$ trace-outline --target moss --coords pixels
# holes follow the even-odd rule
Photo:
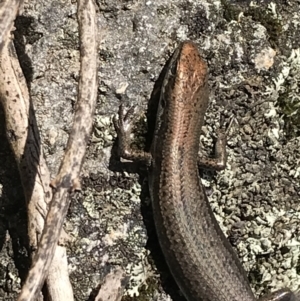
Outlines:
[[[299,112],[300,106],[300,98],[296,98],[292,99],[291,95],[292,91],[290,87],[286,87],[286,91],[284,93],[280,93],[278,100],[278,104],[281,110],[281,114],[285,122],[285,128],[287,135],[288,138],[292,138],[300,135],[300,116]]]

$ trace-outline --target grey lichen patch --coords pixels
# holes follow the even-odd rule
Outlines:
[[[115,176],[108,177],[102,174],[92,174],[90,178],[85,179],[82,192],[83,201],[71,204],[72,219],[73,223],[68,225],[67,229],[72,233],[73,241],[71,245],[72,252],[70,259],[72,270],[72,277],[73,281],[81,283],[85,289],[80,294],[87,295],[91,287],[96,287],[107,270],[116,265],[123,266],[124,269],[128,266],[136,264],[141,260],[140,256],[144,251],[144,247],[146,243],[146,234],[142,224],[141,218],[138,214],[140,209],[140,201],[139,196],[141,192],[140,186],[133,182],[134,178],[128,175],[115,177]],[[82,274],[90,274],[90,278],[82,279]],[[91,273],[91,269],[98,272]],[[76,206],[76,210],[72,207]]]
[[[226,116],[233,112],[239,122],[234,126],[228,141],[229,160],[226,170],[217,175],[218,185],[214,185],[210,177],[204,185],[212,187],[208,190],[209,199],[222,228],[237,248],[242,262],[249,275],[254,291],[259,295],[283,287],[290,287],[295,290],[298,288],[299,279],[298,272],[299,234],[297,213],[299,209],[299,163],[297,159],[299,155],[299,138],[290,139],[285,126],[287,121],[279,104],[281,93],[286,92],[285,85],[289,86],[287,102],[294,99],[297,104],[298,84],[298,43],[295,50],[290,49],[291,41],[286,43],[286,48],[276,49],[268,70],[250,67],[258,54],[270,48],[269,33],[266,25],[242,13],[239,18],[229,23],[222,23],[225,27],[210,40],[212,46],[209,57],[210,67],[213,74],[211,81],[215,88],[211,106],[207,113],[207,123],[204,129],[205,135],[201,140],[204,144],[204,151],[209,153],[210,145],[206,139],[214,133],[220,106],[226,110],[222,114]],[[283,24],[286,17],[280,7],[270,6],[266,8],[270,18],[279,22],[273,30],[278,30],[276,45],[283,47],[282,39],[288,35],[288,27],[298,23],[299,19]],[[281,231],[276,225],[283,217],[287,217]],[[244,5],[243,12],[248,8]],[[297,117],[297,108],[294,113]],[[282,31],[287,31],[285,36]]]
[[[186,13],[180,15],[180,19],[182,26],[177,30],[177,34],[182,40],[186,39],[186,35],[191,34],[193,37],[193,39],[198,39],[206,28],[209,31],[214,29],[209,21],[210,19],[218,20],[218,14],[216,14],[214,6],[210,6],[208,2],[203,1],[202,3],[186,2],[182,2],[180,5],[181,11]]]
[[[126,269],[128,274],[131,275],[129,285],[126,294],[135,300],[144,300],[144,298],[151,298],[155,288],[157,289],[158,285],[157,278],[148,261],[149,252],[148,251],[138,254],[139,260],[138,262],[132,263],[129,264]],[[123,300],[127,299],[125,296]]]
[[[213,200],[217,197],[221,208],[213,202],[213,208],[222,217],[217,219],[223,226],[223,230],[227,230],[237,226],[241,227],[236,238],[238,250],[246,270],[252,275],[251,279],[257,293],[262,294],[285,286],[298,289],[299,277],[296,270],[299,253],[299,217],[298,213],[299,207],[297,195],[299,191],[297,168],[293,163],[286,160],[287,156],[293,149],[299,154],[296,144],[291,142],[283,150],[274,135],[270,153],[272,148],[280,148],[273,160],[273,164],[268,163],[264,157],[269,155],[261,153],[259,165],[254,162],[243,167],[245,175],[239,175],[231,168],[237,164],[237,158],[232,162],[224,173],[219,175],[219,183],[225,188],[228,184],[229,191],[226,196],[219,193],[211,196]],[[272,183],[268,179],[268,169],[273,178]],[[275,170],[280,171],[281,176],[277,176]],[[251,154],[248,150],[247,160]],[[259,147],[253,143],[253,147]],[[277,207],[273,205],[278,202]]]
[[[76,12],[75,10],[69,19],[66,20],[65,28],[58,36],[58,41],[62,43],[63,46],[70,50],[72,49],[77,50],[79,46],[78,41],[78,26]]]
[[[228,22],[233,21],[239,21],[243,16],[247,17],[251,17],[253,21],[259,23],[266,28],[268,34],[268,38],[270,43],[272,47],[278,45],[278,40],[282,32],[282,22],[279,15],[276,14],[276,4],[273,2],[271,2],[267,5],[263,6],[257,5],[254,1],[250,2],[248,6],[243,5],[243,3],[232,3],[226,0],[220,0],[223,7],[223,16]]]
[[[99,218],[99,213],[97,212],[97,208],[94,207],[97,206],[97,205],[94,200],[94,193],[92,189],[87,188],[86,192],[85,190],[85,195],[83,203],[82,203],[84,208],[85,208],[87,212],[90,217],[91,218],[95,219]]]
[[[157,295],[156,292],[159,287],[159,283],[158,279],[150,269],[149,271],[149,263],[144,264],[142,260],[139,265],[135,265],[134,269],[130,269],[128,270],[132,275],[130,284],[125,296],[122,299],[122,301],[144,301],[151,300]]]
[[[241,7],[240,7],[236,4],[237,3],[233,4],[229,1],[225,0],[222,0],[220,1],[223,7],[223,18],[229,22],[235,20],[233,21],[237,21],[240,15],[243,11]]]
[[[91,141],[94,143],[97,143],[97,147],[101,148],[109,146],[111,146],[114,140],[115,132],[112,125],[112,117],[104,116],[99,114],[95,116],[94,126],[94,130],[93,132]]]
[[[299,277],[296,272],[295,268],[295,264],[299,259],[299,248],[300,244],[299,237],[299,214],[294,211],[274,210],[264,213],[262,210],[259,218],[248,224],[247,228],[254,230],[248,240],[251,243],[250,250],[248,248],[247,265],[253,265],[251,274],[254,276],[255,272],[258,276],[252,278],[253,284],[255,284],[256,291],[260,294],[266,293],[270,290],[275,290],[280,286],[286,286],[294,290],[298,290]],[[239,250],[243,251],[244,244],[239,244]],[[268,268],[273,265],[274,270],[271,272]],[[275,269],[277,272],[273,273]]]
[[[77,76],[79,68],[78,34],[76,14],[76,4],[72,5],[66,1],[60,1],[54,6],[49,5],[45,2],[33,3],[35,10],[25,5],[24,13],[22,17],[24,21],[23,26],[19,25],[23,34],[30,39],[25,52],[21,54],[26,58],[34,70],[31,75],[30,87],[31,97],[35,110],[38,125],[41,130],[40,134],[44,143],[45,140],[44,148],[47,162],[51,172],[55,173],[58,167],[66,144],[68,131],[69,132],[73,114],[73,106],[76,100],[77,90]],[[51,143],[47,143],[49,131],[53,132],[57,132],[55,140],[51,137]],[[30,37],[38,35],[34,40]],[[61,131],[65,131],[64,135]]]

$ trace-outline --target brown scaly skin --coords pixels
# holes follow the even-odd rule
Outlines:
[[[235,252],[221,230],[210,207],[198,173],[198,159],[200,133],[208,103],[209,95],[207,80],[208,70],[194,43],[188,41],[181,44],[173,55],[163,83],[157,116],[155,133],[149,153],[133,151],[130,148],[130,139],[132,115],[132,110],[128,113],[124,113],[124,108],[120,106],[119,119],[114,119],[115,128],[118,134],[120,156],[127,159],[145,161],[149,166],[149,186],[152,202],[154,218],[160,244],[170,270],[180,289],[188,301],[252,301],[256,300],[251,289],[245,272]],[[203,163],[211,168],[214,164],[217,169],[222,169],[226,163],[226,133],[221,130],[216,151],[218,158],[214,161],[207,161]],[[262,300],[266,301],[283,300],[291,300],[295,297],[291,291],[285,289],[272,294]]]

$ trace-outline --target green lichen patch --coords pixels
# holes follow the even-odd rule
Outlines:
[[[300,91],[300,87],[299,83],[300,79],[300,49],[292,50],[292,51],[290,56],[283,65],[282,71],[274,82],[278,93],[277,105],[280,110],[280,114],[285,123],[285,129],[287,138],[290,139],[294,137],[298,137],[300,134],[300,116],[299,112],[300,108],[300,99],[299,95]]]
[[[280,94],[278,100],[278,104],[281,109],[281,113],[282,117],[285,122],[285,128],[287,135],[288,138],[291,138],[296,137],[300,135],[300,98],[298,97],[291,97],[292,93],[294,93],[291,87],[287,86],[286,91]]]

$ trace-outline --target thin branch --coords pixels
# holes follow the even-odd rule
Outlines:
[[[69,278],[69,272],[68,270],[66,248],[62,246],[58,245],[56,246],[54,258],[51,264],[48,275],[46,279],[47,289],[49,297],[50,296],[49,300],[54,301],[74,301],[73,290]]]
[[[44,159],[38,130],[25,79],[16,54],[13,43],[8,36],[9,43],[5,42],[0,55],[0,101],[4,109],[6,122],[6,133],[17,163],[20,175],[28,210],[28,233],[30,246],[33,250],[37,250],[37,244],[44,227],[44,222],[47,212],[49,203],[52,197],[52,191],[50,187],[50,174],[48,168]],[[69,279],[66,277],[60,279],[54,275],[66,275],[68,272],[68,265],[66,257],[62,255],[67,251],[62,246],[55,254],[47,280],[48,290],[52,300],[66,300],[65,295],[66,296],[72,295],[72,290]],[[66,299],[72,301],[72,298]]]
[[[129,281],[130,277],[126,276],[126,273],[119,267],[116,268],[116,269],[111,272],[105,277],[100,289],[95,299],[95,301],[107,300],[116,301],[120,301],[123,295],[125,288]]]
[[[95,5],[93,0],[78,0],[78,16],[80,36],[81,68],[81,75],[78,90],[78,100],[71,133],[68,142],[64,158],[57,176],[52,185],[55,189],[48,213],[46,218],[44,230],[28,276],[18,299],[20,301],[34,301],[42,286],[49,269],[61,231],[66,214],[70,203],[69,194],[80,187],[79,182],[79,176],[92,126],[93,115],[95,107],[97,92],[97,39],[96,14]]]

